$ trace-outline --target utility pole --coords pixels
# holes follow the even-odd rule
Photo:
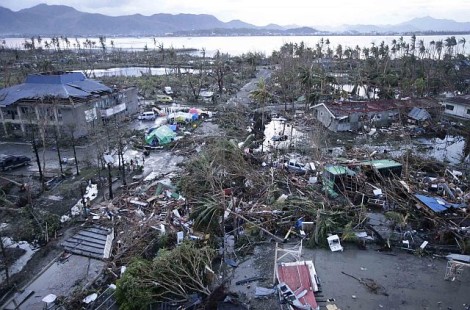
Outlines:
[[[108,179],[109,195],[109,199],[113,199],[112,185],[112,181],[111,177],[112,179],[111,170],[111,163],[108,162]]]
[[[112,184],[111,166],[114,162],[114,157],[108,154],[104,154],[106,155],[103,155],[104,160],[107,164],[108,170],[108,181],[109,195],[109,199],[113,199]]]
[[[60,170],[61,174],[61,177],[63,177],[63,168],[61,155],[60,150],[59,143],[59,139],[57,131],[57,128],[55,128],[54,131],[54,135],[56,148],[59,161]]]
[[[32,143],[33,151],[34,151],[38,167],[39,174],[41,185],[42,190],[44,191],[44,178],[41,166],[38,150],[35,137],[33,132]]]

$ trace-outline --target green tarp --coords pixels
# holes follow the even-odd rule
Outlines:
[[[173,141],[173,140],[176,136],[176,134],[168,125],[164,125],[149,131],[145,138],[146,143],[153,146],[158,145],[164,145],[169,143]]]

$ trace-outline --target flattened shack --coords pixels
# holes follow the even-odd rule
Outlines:
[[[382,100],[378,101],[355,101],[336,103],[321,103],[313,106],[315,113],[315,117],[328,129],[335,132],[342,131],[355,131],[360,129],[364,126],[388,126],[398,115],[398,110],[397,106],[393,100]]]

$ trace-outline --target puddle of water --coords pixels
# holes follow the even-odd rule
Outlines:
[[[308,139],[308,135],[298,130],[291,124],[284,120],[280,119],[273,119],[270,123],[266,124],[264,133],[265,137],[263,144],[263,150],[267,151],[275,149],[276,150],[286,150],[290,148],[299,148],[306,144]],[[276,138],[282,137],[283,135],[286,138],[284,141],[280,141]],[[262,149],[259,147],[259,151]]]
[[[21,271],[37,250],[33,250],[28,242],[24,241],[14,242],[11,238],[7,237],[3,239],[5,247],[13,248],[17,247],[27,251],[20,257],[10,266],[9,271],[10,276],[17,273]],[[0,274],[0,282],[3,282],[6,278],[6,274],[3,270]]]
[[[139,77],[143,75],[156,75],[177,74],[177,68],[157,68],[153,67],[149,68],[143,67],[115,67],[117,68],[101,69],[97,69],[90,71],[85,72],[91,77],[97,77],[122,76],[126,76]],[[184,74],[187,73],[197,73],[200,71],[196,69],[186,68],[180,68],[180,73]]]
[[[465,157],[464,151],[465,147],[465,138],[461,136],[447,136],[442,139],[438,138],[415,138],[410,141],[398,140],[392,140],[384,141],[385,139],[381,140],[380,142],[374,143],[368,139],[363,142],[361,137],[356,138],[356,141],[353,141],[354,145],[363,149],[370,150],[370,152],[376,151],[381,154],[385,151],[392,157],[399,157],[403,155],[405,151],[409,150],[413,152],[414,154],[424,158],[436,160],[440,162],[447,162],[454,165],[462,163]],[[343,146],[339,146],[327,149],[331,155],[338,156],[345,156],[345,150]],[[338,144],[343,144],[346,140],[344,141],[338,141]],[[363,143],[358,143],[360,139]]]
[[[375,88],[375,94],[373,91],[368,93],[369,97],[368,97],[366,93],[367,87],[365,84],[364,86],[360,86],[356,89],[356,93],[351,95],[355,95],[361,98],[368,99],[366,98],[375,99],[379,99],[378,93],[379,89]],[[333,85],[334,88],[338,89],[342,88],[342,90],[347,92],[350,93],[354,90],[354,85],[349,84],[345,84],[343,85]]]

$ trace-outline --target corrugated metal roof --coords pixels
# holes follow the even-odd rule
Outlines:
[[[416,107],[415,107],[409,112],[408,117],[409,117],[415,120],[422,121],[426,120],[431,118],[431,116],[429,112],[428,112],[424,109]]]
[[[326,166],[325,169],[327,171],[334,175],[345,175],[343,174],[355,175],[356,173],[348,168],[343,166]]]
[[[443,199],[439,197],[435,197],[418,194],[416,194],[415,197],[426,206],[428,207],[435,212],[438,213],[445,211],[450,208],[461,208],[462,206],[463,205],[449,203]]]
[[[374,160],[362,162],[365,164],[369,164],[373,166],[374,168],[379,169],[390,168],[401,167],[402,165],[402,164],[393,160],[386,159],[383,159],[379,160]]]
[[[81,229],[77,234],[76,234],[62,243],[66,251],[80,255],[101,259],[105,258],[109,258],[111,250],[112,241],[114,237],[113,235],[113,231],[114,230],[96,226]]]
[[[56,98],[60,99],[75,98],[86,98],[96,93],[105,92],[112,92],[112,89],[94,80],[88,79],[81,72],[67,72],[59,74],[41,74],[29,75],[26,79],[25,83],[6,88],[0,90],[0,106],[7,106],[21,100],[38,100],[46,98]]]

